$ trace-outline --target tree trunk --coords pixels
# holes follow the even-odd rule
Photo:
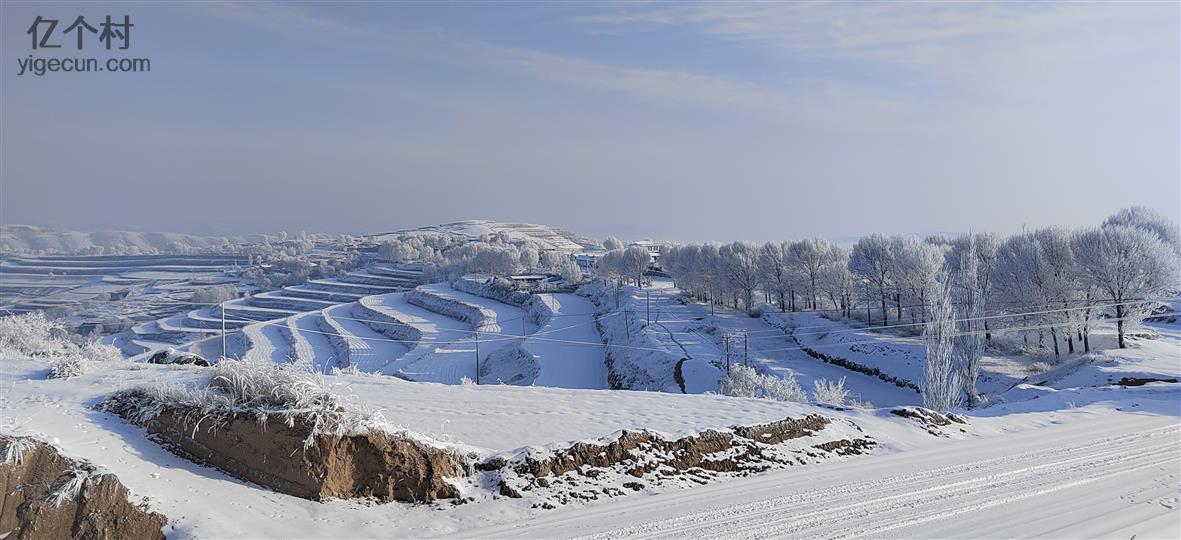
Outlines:
[[[1117,304],[1116,307],[1117,327],[1118,339],[1118,347],[1122,349],[1126,348],[1125,337],[1125,324],[1124,317],[1125,309],[1122,304]]]
[[[1053,341],[1054,347],[1055,359],[1060,358],[1060,353],[1058,336],[1057,335],[1056,328],[1051,327],[1051,334]]]

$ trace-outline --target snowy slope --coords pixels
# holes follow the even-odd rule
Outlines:
[[[380,371],[388,363],[404,354],[408,350],[406,345],[376,332],[358,317],[353,308],[357,303],[350,303],[327,308],[320,312],[321,320],[325,323],[321,327],[335,347],[338,359],[347,359],[347,365],[351,365],[364,372]]]
[[[421,337],[411,350],[382,367],[381,372],[388,374],[396,373],[416,381],[437,382],[457,385],[463,377],[475,379],[475,353],[470,326],[465,323],[439,314],[407,302],[405,292],[366,297],[361,301],[365,306],[418,329],[421,333]]]
[[[280,325],[286,322],[281,320],[274,323],[257,323],[249,325],[243,328],[243,333],[248,342],[248,348],[243,358],[263,360],[276,363],[284,363],[289,361],[291,352],[290,346],[287,339],[282,333]]]

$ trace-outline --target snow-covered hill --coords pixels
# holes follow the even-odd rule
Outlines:
[[[471,240],[493,237],[500,233],[507,234],[511,240],[526,239],[531,240],[550,249],[571,252],[601,249],[599,243],[593,239],[580,236],[574,233],[545,225],[506,222],[487,220],[469,220],[383,234],[371,235],[370,240],[380,242],[384,236],[420,233],[424,234],[437,233],[445,233]]]

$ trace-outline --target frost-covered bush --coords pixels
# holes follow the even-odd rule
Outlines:
[[[63,320],[47,318],[40,310],[12,316],[0,317],[0,352],[25,356],[53,356],[70,352],[75,348],[73,343],[68,340],[69,330]]]
[[[834,405],[844,405],[846,401],[849,391],[845,388],[845,377],[841,377],[838,381],[832,381],[822,378],[814,379],[814,401],[818,403],[822,403]]]
[[[1028,369],[1031,374],[1036,375],[1044,373],[1050,370],[1052,366],[1048,363],[1043,361],[1039,361],[1031,364]]]
[[[310,429],[305,445],[311,445],[317,435],[351,435],[385,427],[380,413],[348,408],[341,395],[330,386],[320,374],[288,364],[278,364],[266,361],[225,359],[213,366],[204,380],[192,386],[176,383],[159,383],[117,392],[109,396],[102,406],[104,410],[115,412],[143,424],[167,411],[177,415],[188,424],[210,421],[217,425],[238,417],[249,417],[264,425],[270,418],[278,418],[291,428],[299,421]]]
[[[68,378],[86,373],[91,362],[106,362],[123,360],[123,355],[116,347],[95,342],[89,342],[79,346],[70,338],[81,339],[71,335],[68,328],[62,320],[49,318],[39,311],[24,314],[0,318],[0,353],[49,359],[50,378]]]
[[[96,362],[111,362],[120,361],[124,359],[123,355],[119,349],[112,345],[95,342],[90,342],[80,347],[79,354],[86,360]]]
[[[719,382],[719,394],[735,397],[750,397],[768,399],[780,401],[805,402],[807,398],[803,390],[796,381],[793,375],[789,373],[782,378],[759,374],[755,369],[742,365],[736,364],[731,366],[728,376]]]
[[[78,376],[84,374],[87,370],[88,361],[81,356],[76,354],[70,354],[70,355],[55,357],[50,360],[50,372],[49,377],[55,379],[63,379]]]

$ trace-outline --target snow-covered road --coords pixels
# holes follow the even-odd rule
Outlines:
[[[667,538],[744,537],[1035,537],[1176,537],[1181,530],[1181,479],[1181,432],[1175,416],[1123,414],[984,440],[955,441],[918,450],[831,465],[771,473],[754,478],[589,509],[566,509],[532,520],[527,525],[502,526],[469,532],[476,536],[548,537],[591,536],[604,538],[641,537]]]
[[[606,367],[603,347],[594,344],[601,340],[595,326],[595,307],[589,300],[572,293],[541,294],[541,296],[557,314],[535,334],[539,339],[526,339],[526,348],[538,358],[542,368],[536,384],[541,386],[598,389],[608,388]],[[575,341],[579,344],[565,344],[561,340]]]

